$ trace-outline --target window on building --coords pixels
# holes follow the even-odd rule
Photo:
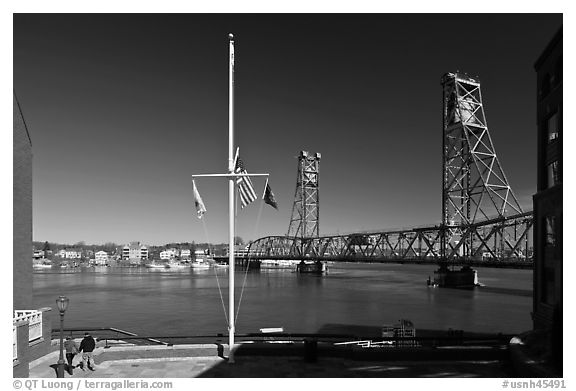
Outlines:
[[[558,84],[562,81],[562,72],[563,70],[562,55],[557,61],[555,68],[555,83]]]
[[[548,164],[546,169],[547,173],[547,188],[553,187],[554,186],[559,183],[560,178],[559,177],[559,166],[558,161],[553,161],[552,163]]]
[[[540,89],[540,94],[541,98],[543,98],[547,96],[550,91],[551,79],[550,75],[549,74],[545,74],[542,80],[541,86]]]
[[[555,296],[555,287],[554,268],[550,267],[543,267],[542,284],[542,295],[541,300],[545,303],[550,304],[554,304]]]
[[[546,121],[546,123],[547,141],[550,142],[558,138],[559,136],[558,112],[554,112]]]
[[[545,246],[548,247],[555,246],[556,244],[556,233],[555,220],[555,216],[551,215],[547,216],[545,216],[544,233],[545,234],[544,241]]]

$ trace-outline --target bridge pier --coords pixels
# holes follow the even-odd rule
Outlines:
[[[256,260],[242,257],[236,257],[235,260],[235,267],[245,270],[246,270],[247,267],[249,270],[260,270],[261,262],[260,260]]]
[[[464,266],[459,270],[450,270],[447,265],[441,265],[438,270],[434,271],[434,284],[440,287],[463,288],[471,288],[479,285],[478,280],[477,271],[468,266]],[[429,279],[429,286],[431,283]]]
[[[303,260],[297,265],[297,273],[301,273],[322,274],[326,272],[327,272],[327,270],[326,263],[319,260],[316,260],[316,261],[312,263],[308,263]]]

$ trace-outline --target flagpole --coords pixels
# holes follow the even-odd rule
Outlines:
[[[268,177],[266,177],[266,182],[264,187],[264,191],[262,197],[263,201],[266,193],[266,188],[268,184]]]
[[[228,172],[225,174],[202,174],[192,175],[195,204],[199,219],[206,212],[206,208],[198,192],[194,182],[194,178],[205,177],[226,177],[229,181],[229,318],[228,322],[229,334],[229,363],[234,363],[234,359],[233,350],[234,346],[235,326],[234,301],[234,272],[235,264],[234,260],[235,256],[234,251],[235,225],[235,199],[236,181],[240,178],[248,178],[251,176],[269,176],[269,174],[248,174],[245,169],[240,172],[236,173],[236,160],[238,157],[238,149],[235,157],[234,152],[234,93],[233,89],[234,83],[234,39],[233,34],[229,34],[229,135]]]
[[[234,268],[235,264],[234,257],[234,235],[235,237],[234,211],[235,207],[234,202],[235,178],[229,177],[229,358],[228,363],[234,363],[233,349],[234,345],[234,335],[235,331],[234,318]],[[234,83],[234,36],[230,32],[229,37],[229,141],[228,170],[229,174],[234,174],[234,93],[233,89]]]

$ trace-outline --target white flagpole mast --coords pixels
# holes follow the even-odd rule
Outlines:
[[[229,358],[228,363],[234,363],[233,353],[235,328],[234,321],[234,268],[235,264],[234,255],[234,240],[235,232],[234,221],[235,217],[234,209],[235,207],[234,202],[235,178],[230,175],[229,182]],[[229,128],[229,157],[228,168],[229,174],[234,174],[234,89],[234,36],[230,32],[229,37]]]
[[[226,177],[229,181],[229,326],[229,363],[234,363],[233,351],[234,343],[235,324],[234,313],[234,248],[235,226],[235,182],[237,178],[256,176],[268,176],[269,174],[259,173],[261,174],[235,173],[235,165],[238,152],[234,156],[234,95],[233,91],[234,79],[234,39],[233,34],[229,34],[229,49],[230,53],[229,74],[229,143],[228,166],[228,173],[224,174],[202,174],[192,175],[192,179],[202,177]]]

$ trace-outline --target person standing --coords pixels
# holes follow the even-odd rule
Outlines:
[[[68,372],[71,376],[73,373],[73,367],[74,369],[73,362],[74,357],[79,351],[79,349],[75,341],[69,336],[67,336],[65,341],[64,346],[66,350],[66,357],[68,364]]]
[[[96,343],[93,337],[87,332],[86,332],[84,337],[80,344],[79,351],[82,352],[82,365],[81,369],[84,371],[87,366],[89,370],[95,371],[95,365],[94,361],[93,352],[96,346]]]

